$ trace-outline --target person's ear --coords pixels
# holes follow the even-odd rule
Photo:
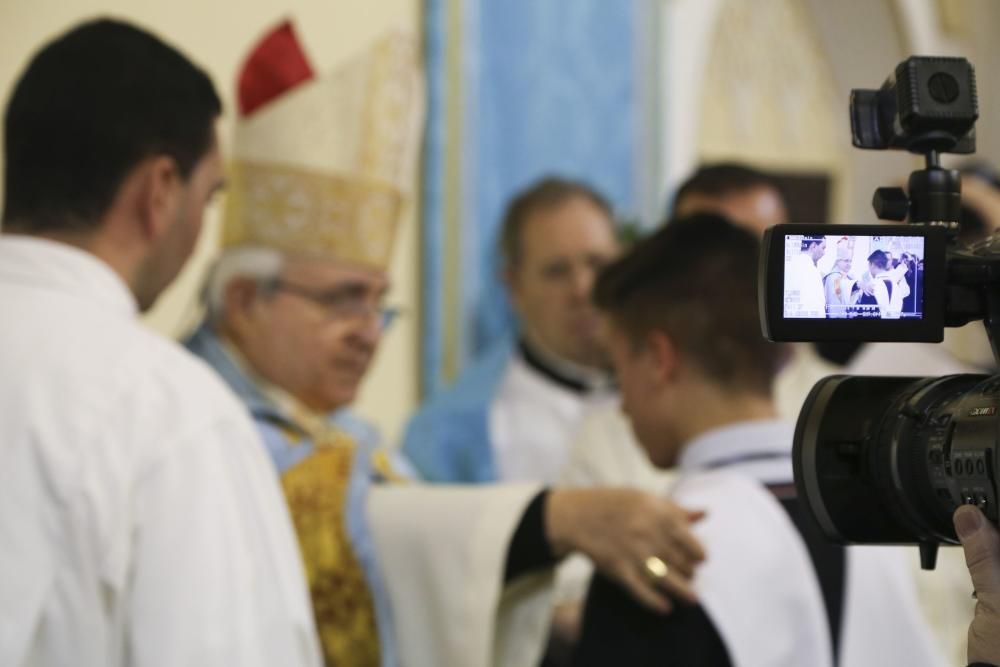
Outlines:
[[[225,329],[239,337],[252,326],[255,318],[254,307],[260,296],[260,288],[257,282],[249,278],[235,278],[226,285],[223,295],[223,325]]]
[[[148,159],[141,167],[141,180],[138,195],[138,210],[142,233],[149,240],[154,241],[162,237],[177,219],[183,195],[183,181],[177,163],[173,158],[161,155]]]
[[[677,374],[680,361],[676,345],[672,339],[665,333],[661,331],[652,331],[646,336],[645,347],[649,371],[653,380],[659,384],[664,384],[674,379]]]

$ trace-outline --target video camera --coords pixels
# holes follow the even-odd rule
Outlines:
[[[978,110],[974,68],[965,58],[912,57],[902,63],[879,90],[852,90],[850,108],[853,143],[858,148],[904,150],[925,156],[925,168],[911,173],[907,189],[881,187],[874,192],[873,205],[880,219],[909,221],[910,225],[777,225],[765,233],[758,286],[764,336],[776,341],[881,341],[942,342],[945,329],[983,319],[996,357],[1000,338],[1000,237],[962,248],[957,241],[961,199],[960,173],[940,166],[941,153],[974,153]],[[843,543],[919,543],[923,568],[932,569],[940,543],[958,544],[951,518],[959,504],[977,504],[992,521],[998,522],[998,439],[1000,435],[1000,376],[959,375],[936,378],[829,376],[813,386],[797,422],[793,454],[797,492],[828,537]]]

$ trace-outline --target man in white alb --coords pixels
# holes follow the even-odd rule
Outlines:
[[[597,272],[619,252],[610,205],[599,193],[582,183],[550,176],[535,183],[512,199],[504,216],[500,247],[504,260],[506,285],[520,325],[516,340],[501,341],[462,374],[453,387],[428,401],[409,422],[401,449],[426,480],[436,482],[557,481],[567,458],[571,437],[588,413],[614,403],[617,397],[597,330],[597,317],[588,297]]]
[[[801,252],[792,257],[786,268],[786,290],[798,290],[797,301],[791,305],[792,313],[786,312],[786,316],[800,318],[824,318],[826,314],[826,304],[822,273],[816,263],[826,254],[826,239],[822,236],[803,236],[801,243]]]
[[[54,40],[35,55],[14,88],[5,115],[5,197],[0,245],[0,296],[5,322],[0,334],[0,646],[0,665],[53,667],[318,666],[319,652],[301,564],[281,492],[264,448],[244,408],[212,372],[178,346],[143,328],[136,315],[151,306],[189,256],[200,231],[204,208],[223,181],[214,125],[221,106],[210,79],[177,51],[140,29],[112,20],[99,20],[81,25]]]

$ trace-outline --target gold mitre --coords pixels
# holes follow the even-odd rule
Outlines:
[[[235,133],[222,246],[261,245],[288,252],[317,255],[387,270],[403,206],[413,186],[423,107],[415,38],[402,33],[387,34],[329,75],[315,77],[288,21],[268,34],[249,55],[239,81],[240,116]]]

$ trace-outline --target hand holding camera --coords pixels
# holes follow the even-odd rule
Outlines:
[[[969,630],[968,659],[970,663],[984,663],[1000,665],[1000,532],[978,509],[963,505],[955,512],[954,519],[955,528],[964,548],[966,561],[971,575],[977,601],[975,616]]]

